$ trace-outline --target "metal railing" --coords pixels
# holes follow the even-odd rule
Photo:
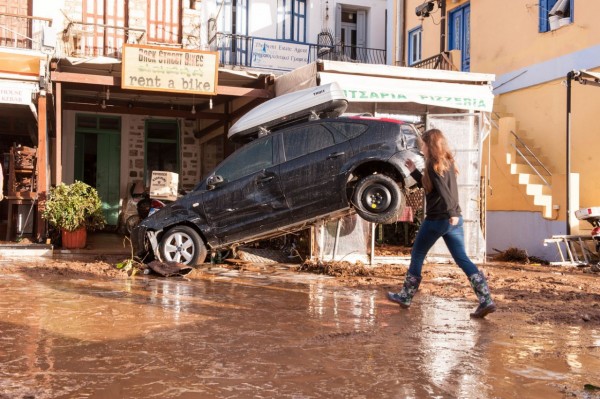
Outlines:
[[[543,177],[546,176],[551,177],[552,175],[550,171],[546,167],[524,142],[520,139],[518,135],[511,130],[511,133],[517,141],[517,145],[510,143],[517,153],[544,183],[546,186],[550,186],[550,183]],[[531,162],[528,157],[532,158]],[[525,151],[521,151],[522,148]]]
[[[63,39],[63,56],[90,57],[102,56],[113,57],[119,59],[122,57],[122,48],[124,43],[133,44],[137,44],[144,43],[146,36],[146,29],[132,28],[119,26],[82,22],[70,21],[64,32]]]
[[[436,69],[441,70],[456,71],[458,70],[451,61],[449,52],[443,52],[436,55],[423,60],[413,64],[410,67],[426,69]]]
[[[386,50],[367,48],[363,47],[340,45],[323,45],[307,43],[298,43],[307,45],[309,49],[308,63],[321,59],[371,64],[386,64]],[[212,49],[219,51],[221,65],[236,66],[244,66],[248,67],[252,66],[251,54],[252,56],[251,46],[255,38],[251,36],[223,33],[217,33],[213,42],[210,44]],[[274,39],[267,39],[272,41],[280,41]],[[281,41],[279,42],[288,43],[287,41]]]
[[[44,29],[51,26],[52,20],[48,18],[42,18],[16,14],[4,13],[0,13],[0,47],[6,47],[36,50],[41,50],[43,46],[43,41]]]

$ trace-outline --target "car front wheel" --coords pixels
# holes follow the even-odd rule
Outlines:
[[[394,222],[397,218],[398,214],[402,212],[405,205],[405,200],[399,186],[393,179],[388,176],[380,174],[375,174],[366,176],[359,180],[354,189],[352,201],[355,207],[357,214],[365,220],[373,223],[382,224]]]
[[[187,226],[178,226],[171,229],[164,234],[160,242],[159,249],[162,259],[167,262],[176,262],[192,266],[203,263],[207,255],[207,249],[201,237],[191,228]]]

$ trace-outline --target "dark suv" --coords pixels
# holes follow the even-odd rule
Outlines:
[[[311,121],[279,130],[248,143],[228,157],[203,181],[191,192],[142,221],[131,233],[135,254],[144,259],[157,255],[164,261],[173,261],[192,265],[204,262],[209,249],[220,249],[246,242],[267,238],[302,229],[320,219],[338,217],[353,211],[369,222],[388,223],[395,221],[405,205],[404,189],[416,184],[403,164],[410,157],[422,169],[424,161],[417,144],[418,132],[414,125],[390,119],[363,117],[344,117]]]

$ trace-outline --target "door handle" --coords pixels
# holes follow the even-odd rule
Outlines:
[[[343,152],[335,152],[328,155],[327,159],[332,159],[337,158],[343,155],[345,155],[345,152],[341,151]]]

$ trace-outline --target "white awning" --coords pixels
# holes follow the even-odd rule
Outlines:
[[[492,87],[488,84],[479,85],[420,80],[412,80],[388,77],[362,76],[325,72],[319,72],[320,85],[334,82],[338,83],[344,91],[349,102],[411,102],[451,108],[470,110],[491,112],[493,105]]]

